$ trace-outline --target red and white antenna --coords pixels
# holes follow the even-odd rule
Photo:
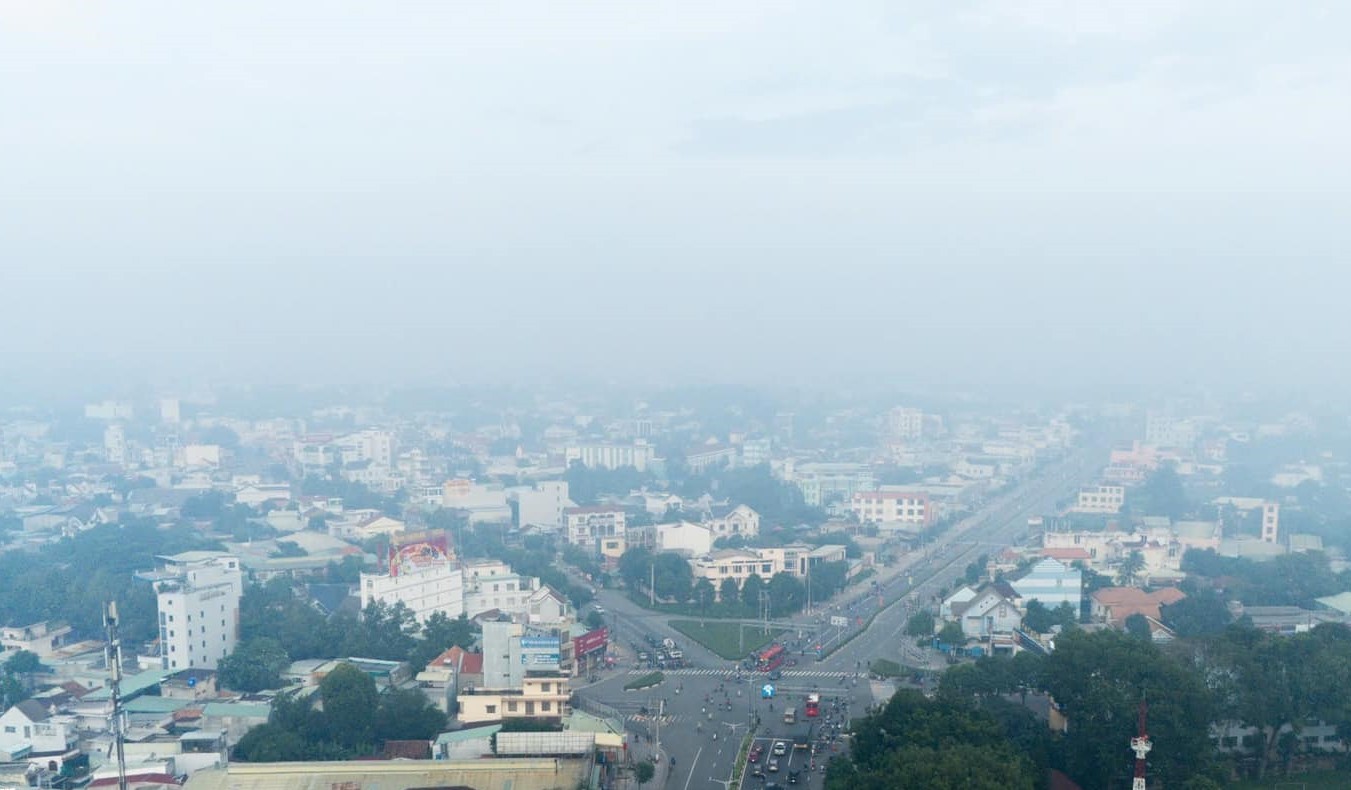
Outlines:
[[[1152,748],[1152,743],[1147,734],[1146,721],[1147,703],[1142,699],[1140,703],[1139,712],[1138,735],[1130,740],[1130,747],[1135,754],[1135,763],[1132,790],[1146,790],[1146,757]]]

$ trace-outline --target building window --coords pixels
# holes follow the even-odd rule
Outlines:
[[[497,711],[497,705],[485,705],[485,712],[488,714],[495,714]]]
[[[541,704],[541,708],[542,712],[551,712],[551,701],[543,701]]]
[[[550,693],[551,689],[551,684],[547,682],[541,684],[542,693]]]
[[[518,708],[518,703],[515,701],[508,701],[507,706],[507,711],[513,713],[517,712]]]

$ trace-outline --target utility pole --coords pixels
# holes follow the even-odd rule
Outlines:
[[[768,590],[761,590],[759,595],[762,612],[763,626],[763,632],[768,635],[769,629],[770,596]]]
[[[1146,790],[1146,757],[1152,748],[1152,743],[1147,735],[1146,720],[1147,710],[1146,701],[1142,698],[1139,708],[1138,735],[1130,740],[1130,747],[1135,754],[1134,776],[1131,790]]]
[[[650,601],[650,608],[655,608],[655,562],[653,561],[650,565],[650,581],[649,585]]]
[[[807,564],[806,572],[807,582],[807,601],[806,614],[810,617],[812,608],[812,595],[811,582],[812,576],[811,572],[812,568],[812,564],[809,557]]]
[[[120,690],[120,684],[122,677],[122,655],[118,630],[119,619],[115,600],[107,603],[103,614],[107,640],[105,651],[105,660],[110,672],[110,697],[112,708],[112,728],[117,758],[118,776],[118,790],[127,790],[126,763],[124,745],[125,732],[123,727]]]

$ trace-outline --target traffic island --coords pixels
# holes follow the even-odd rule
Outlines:
[[[761,627],[737,622],[720,621],[672,620],[670,626],[722,658],[732,661],[741,660],[776,639],[784,630],[771,627],[767,634]]]
[[[664,681],[664,673],[657,671],[636,678],[628,682],[623,686],[624,690],[639,690],[654,687]]]

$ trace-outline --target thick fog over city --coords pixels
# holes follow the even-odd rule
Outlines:
[[[227,3],[199,9],[158,2],[91,8],[62,3],[6,3],[0,34],[0,142],[9,153],[0,182],[0,255],[5,299],[0,352],[22,381],[74,387],[99,377],[179,383],[184,376],[336,383],[358,368],[370,375],[431,382],[605,373],[620,367],[645,375],[809,382],[866,371],[936,387],[1016,386],[1044,391],[1152,391],[1178,380],[1257,389],[1302,389],[1289,380],[1346,384],[1342,366],[1324,364],[1351,326],[1335,302],[1344,285],[1351,59],[1341,40],[1351,9],[1340,3],[1300,3],[1273,14],[1265,3],[1145,2],[828,3],[518,4]]]
[[[1351,284],[1351,5],[1340,2],[1009,0],[857,2],[12,2],[0,6],[0,790],[411,790],[433,788],[756,790],[1188,790],[1351,787],[1351,368],[1344,364]]]

